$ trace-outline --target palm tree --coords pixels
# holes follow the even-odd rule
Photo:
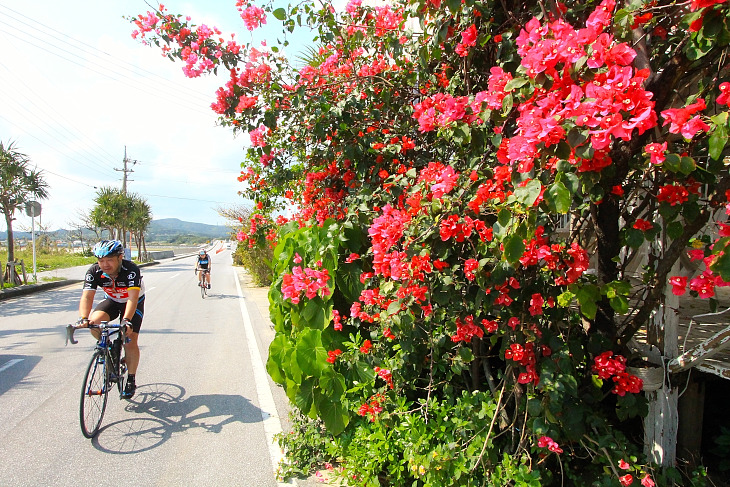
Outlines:
[[[96,205],[89,214],[90,221],[93,225],[108,230],[112,238],[116,238],[122,241],[126,247],[126,230],[131,231],[138,247],[138,258],[142,257],[142,247],[144,243],[144,233],[148,228],[152,218],[151,209],[145,200],[136,194],[126,194],[123,190],[109,187],[103,187],[97,191],[97,195],[94,200]]]
[[[29,167],[30,160],[28,156],[19,152],[14,142],[3,144],[0,140],[0,209],[3,213],[7,226],[8,262],[14,262],[14,240],[12,226],[15,211],[22,207],[25,203],[34,199],[44,199],[48,197],[48,184],[44,181],[41,171]]]
[[[142,260],[146,255],[146,246],[144,238],[144,233],[149,226],[152,220],[152,214],[151,209],[147,202],[137,194],[131,194],[131,209],[128,215],[127,222],[127,226],[131,232],[138,248],[138,260]]]

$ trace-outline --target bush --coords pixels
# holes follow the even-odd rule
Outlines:
[[[260,246],[249,247],[246,242],[240,242],[233,254],[233,264],[243,266],[251,276],[256,286],[269,286],[272,281],[272,271],[269,264],[273,255],[273,251],[269,246],[259,247]]]

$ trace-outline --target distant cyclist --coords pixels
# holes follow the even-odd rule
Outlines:
[[[204,279],[207,289],[210,289],[211,270],[212,264],[210,256],[203,247],[201,248],[198,255],[196,265],[195,271],[200,272],[199,277],[199,284],[200,286],[203,282]]]
[[[126,327],[125,359],[129,377],[122,397],[130,398],[134,395],[136,388],[136,371],[139,363],[140,355],[138,344],[138,337],[143,318],[144,308],[144,285],[139,267],[132,262],[123,259],[123,244],[117,240],[102,240],[93,247],[93,253],[99,261],[90,266],[86,273],[82,294],[79,305],[79,325],[84,328],[90,324],[98,324],[103,321],[112,321],[121,315],[123,323]],[[99,287],[104,291],[105,297],[92,312],[92,307],[96,291]],[[92,328],[91,332],[98,340],[100,335],[98,330]]]

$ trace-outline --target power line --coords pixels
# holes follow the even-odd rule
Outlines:
[[[67,39],[87,48],[73,46],[69,46],[95,56],[102,57],[100,54],[112,59],[113,65],[118,65],[121,63],[148,74],[162,81],[175,87],[175,89],[186,91],[193,96],[199,97],[202,102],[209,103],[210,97],[190,88],[189,86],[172,81],[158,74],[141,67],[118,58],[83,41],[73,37],[6,6],[0,4],[0,7],[10,11],[28,20],[62,36]],[[43,34],[63,42],[66,42],[57,36],[44,31],[11,15],[6,14],[10,18]]]
[[[73,126],[68,120],[63,117],[59,115],[63,123],[56,124],[65,131],[65,132],[72,137],[76,137],[78,136],[66,127],[69,126]],[[27,89],[34,94],[37,99],[41,101],[47,106],[51,106],[41,96],[36,94],[32,89],[20,82],[19,85]],[[44,109],[36,104],[33,98],[23,95],[27,102],[35,107],[43,113]],[[1,62],[0,61],[0,66],[4,68],[9,73],[17,77],[12,71],[11,69]],[[107,156],[100,152],[93,151],[91,152],[96,152],[96,156],[101,156],[102,159],[110,160]],[[21,107],[26,111],[28,111],[32,115],[26,106]],[[54,129],[53,130],[61,136],[64,135]],[[20,92],[20,90],[18,90],[13,92],[14,95]],[[12,100],[13,96],[9,94],[8,97]],[[96,161],[92,161],[96,164],[99,163]],[[90,140],[88,137],[85,139]],[[59,114],[56,112],[57,116]]]
[[[113,69],[102,71],[95,69],[91,66],[80,63],[61,54],[52,51],[29,40],[7,33],[20,41],[28,44],[41,50],[94,73],[117,82],[121,84],[124,81],[116,76],[129,80],[131,83],[124,85],[153,96],[157,98],[161,98],[200,113],[209,114],[210,110],[203,110],[202,107],[191,104],[186,97],[174,97],[172,93],[165,91],[152,91],[145,85],[138,80],[126,74],[113,71]],[[51,45],[52,49],[60,49],[55,46]],[[8,24],[0,20],[0,24]]]
[[[30,113],[30,117],[25,115],[15,107],[10,106],[10,108],[15,110],[17,114],[26,119],[31,124],[63,146],[65,145],[65,142],[52,133],[44,127],[38,124],[32,117],[32,115],[27,108],[10,99],[8,101],[12,104],[20,106],[20,110]],[[76,159],[71,161],[94,170],[99,170],[99,167],[82,162],[81,160]],[[85,156],[82,157],[92,162],[92,164],[97,164],[97,162],[92,160]],[[15,123],[2,116],[2,118],[11,124]],[[57,136],[63,137],[60,133],[56,132]],[[32,136],[38,140],[42,140],[34,136]]]

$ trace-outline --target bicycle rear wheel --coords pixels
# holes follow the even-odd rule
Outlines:
[[[88,367],[86,373],[81,393],[80,404],[80,424],[83,435],[87,438],[93,438],[98,432],[104,415],[109,387],[109,380],[108,364],[110,364],[110,356],[103,350],[97,350],[93,355]]]

